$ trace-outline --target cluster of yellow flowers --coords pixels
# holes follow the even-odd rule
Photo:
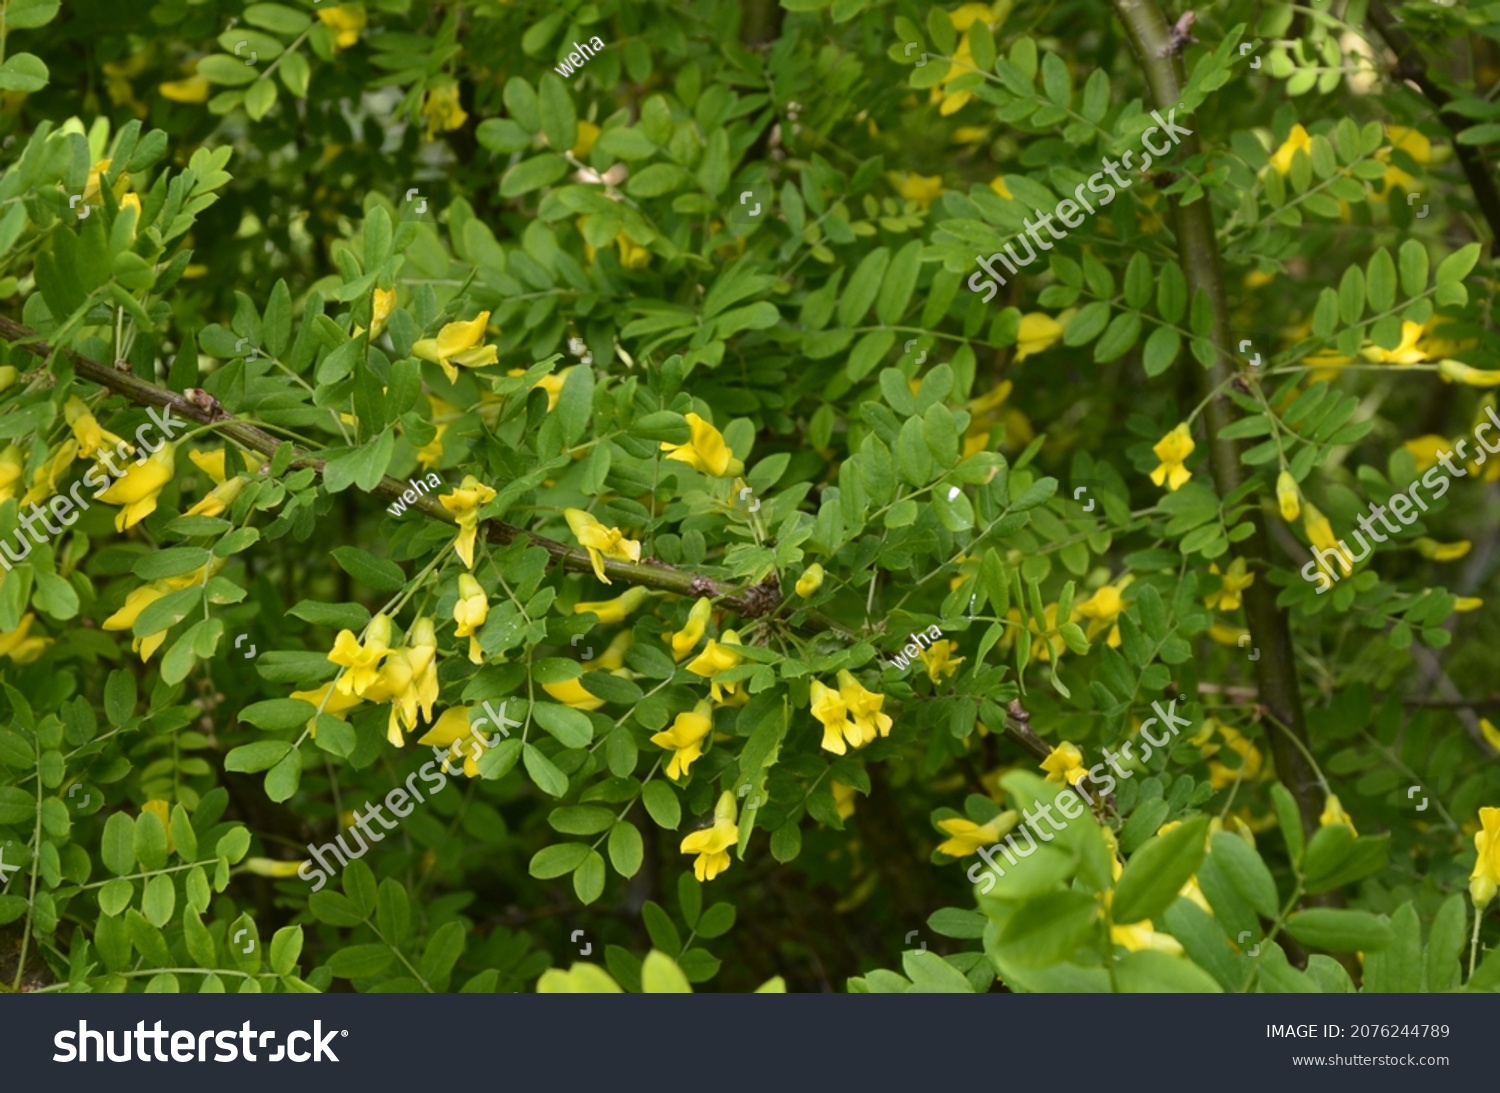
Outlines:
[[[849,747],[861,748],[881,737],[888,736],[893,724],[892,718],[881,710],[886,696],[868,690],[847,670],[840,670],[837,675],[838,689],[831,688],[816,679],[811,682],[810,702],[812,715],[823,725],[822,749],[838,755],[845,755]]]

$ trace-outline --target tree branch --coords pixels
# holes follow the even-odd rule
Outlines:
[[[206,408],[185,396],[159,386],[129,372],[112,368],[70,350],[62,350],[79,376],[121,395],[140,405],[168,408],[175,414],[198,423],[213,426],[219,433],[247,448],[271,457],[285,441],[251,424]],[[638,563],[604,560],[605,574],[629,583],[690,597],[706,596],[748,618],[769,614],[780,604],[782,597],[775,583],[744,588],[658,562]],[[498,519],[484,524],[487,540],[504,545],[523,537],[549,553],[567,569],[579,572],[593,572],[587,552]],[[33,331],[0,314],[0,338],[40,358],[49,359],[57,352]],[[432,518],[452,524],[456,521],[434,496],[422,496],[408,506]],[[387,475],[369,493],[395,500],[409,489],[409,485]],[[298,448],[292,466],[312,468],[321,478],[327,462]],[[810,612],[810,619],[819,629],[848,630],[828,617]]]
[[[1228,383],[1240,369],[1234,362],[1224,274],[1216,237],[1211,200],[1204,198],[1185,206],[1175,195],[1172,200],[1176,237],[1191,298],[1202,291],[1213,308],[1212,342],[1216,351],[1213,365],[1203,373],[1203,391],[1211,396],[1204,410],[1211,469],[1219,496],[1232,496],[1247,480],[1239,442],[1222,437],[1223,430],[1239,418],[1239,410],[1227,394]],[[1241,554],[1260,573],[1243,597],[1250,633],[1263,654],[1255,663],[1258,689],[1268,710],[1306,745],[1308,738],[1287,614],[1276,605],[1276,590],[1267,579],[1272,552],[1265,521],[1258,508],[1246,515],[1254,532],[1242,543]],[[1112,0],[1145,74],[1152,99],[1159,110],[1177,106],[1181,97],[1182,78],[1168,23],[1154,0]],[[1269,743],[1278,773],[1296,798],[1305,829],[1315,832],[1323,803],[1316,776],[1299,749],[1281,733],[1269,735]],[[1182,138],[1181,154],[1191,157],[1202,151],[1197,133]]]

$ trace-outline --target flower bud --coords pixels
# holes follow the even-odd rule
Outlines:
[[[1439,372],[1444,379],[1450,382],[1454,381],[1477,387],[1492,387],[1500,385],[1500,370],[1482,370],[1452,359],[1445,359],[1439,362]]]
[[[1295,522],[1299,518],[1301,509],[1300,500],[1300,494],[1294,478],[1288,470],[1282,470],[1278,476],[1276,486],[1276,492],[1282,518],[1289,523]]]

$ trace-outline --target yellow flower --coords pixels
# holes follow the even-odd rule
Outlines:
[[[622,268],[628,270],[642,269],[648,267],[652,256],[649,249],[635,240],[623,227],[617,234],[614,241],[619,252],[619,260]],[[593,250],[589,248],[590,256]]]
[[[997,12],[1003,7],[1008,12],[1010,4],[1006,2],[991,8],[990,4],[978,3],[966,3],[947,14],[954,29],[966,33],[976,21],[982,20],[988,23],[997,20]]]
[[[366,26],[367,18],[363,4],[341,4],[335,7],[318,9],[318,17],[323,24],[334,31],[334,44],[336,49],[343,49],[355,44]]]
[[[194,516],[217,517],[227,510],[247,483],[247,479],[241,476],[237,477],[214,487],[208,494],[188,509],[186,515]]]
[[[700,882],[712,880],[731,865],[728,849],[738,844],[737,811],[736,798],[732,792],[724,791],[716,804],[713,826],[691,833],[681,842],[681,853],[698,855],[694,865],[694,874]]]
[[[956,651],[957,644],[947,639],[941,639],[933,643],[931,647],[920,651],[919,656],[925,666],[928,677],[933,684],[939,684],[945,679],[957,674],[959,667],[967,658],[961,657],[953,657],[952,653]]]
[[[21,479],[24,473],[24,455],[16,445],[9,443],[0,453],[0,502],[11,499],[16,493],[16,485]]]
[[[335,687],[331,680],[312,690],[291,692],[290,698],[308,702],[323,714],[332,716],[342,721],[346,720],[348,712],[362,704],[364,700],[358,696],[341,694]],[[317,713],[306,722],[306,729],[315,739]]]
[[[1466,539],[1451,543],[1443,543],[1424,536],[1415,541],[1416,548],[1423,557],[1438,562],[1452,561],[1466,556],[1472,548],[1472,542]]]
[[[83,400],[71,396],[64,405],[65,418],[77,442],[77,456],[85,458],[91,457],[101,448],[114,454],[118,444],[122,443],[121,438],[101,428]],[[134,446],[127,444],[125,450],[129,453],[134,453]]]
[[[469,657],[472,664],[483,664],[483,655],[476,632],[486,621],[488,613],[488,601],[483,589],[472,575],[465,573],[459,576],[458,583],[459,598],[455,602],[453,613],[457,626],[455,637],[470,637]]]
[[[1406,192],[1412,192],[1420,189],[1414,177],[1398,167],[1389,164],[1391,149],[1399,148],[1420,165],[1425,166],[1432,162],[1431,141],[1418,130],[1399,126],[1386,126],[1386,132],[1391,145],[1377,152],[1376,159],[1388,164],[1382,183],[1381,190],[1374,196],[1387,197],[1392,186],[1396,186]]]
[[[124,605],[101,624],[102,629],[109,631],[132,630],[136,619],[144,609],[156,600],[167,594],[170,589],[162,582],[158,581],[137,588],[128,593]],[[150,657],[165,640],[169,627],[148,635],[134,637],[131,651],[139,653],[143,662],[149,661]],[[23,628],[27,623],[23,618]]]
[[[847,819],[854,814],[856,806],[857,792],[853,787],[836,780],[831,780],[831,787],[837,811],[841,819]]]
[[[1014,196],[1007,187],[1003,176],[997,175],[989,184],[990,189],[1003,199],[1008,200],[1014,200]]]
[[[601,128],[590,121],[580,119],[577,123],[577,135],[574,145],[570,150],[572,155],[581,160],[588,156],[601,133]]]
[[[731,477],[743,473],[743,463],[736,458],[725,442],[721,433],[711,424],[695,413],[689,412],[685,417],[690,429],[690,440],[685,444],[660,443],[660,450],[668,453],[666,459],[683,462],[696,469],[717,477]]]
[[[428,398],[430,410],[429,421],[435,426],[435,433],[432,439],[416,451],[416,457],[424,470],[433,467],[441,460],[443,453],[443,438],[449,427],[449,419],[458,415],[457,408],[429,393]]]
[[[1228,626],[1220,623],[1211,624],[1208,634],[1210,639],[1221,645],[1239,647],[1241,639],[1250,633],[1247,629]]]
[[[723,683],[712,681],[713,676],[737,666],[744,660],[743,655],[728,646],[737,646],[739,642],[738,634],[732,630],[726,630],[721,636],[724,644],[710,638],[701,653],[686,665],[687,671],[711,681],[711,697],[714,702],[723,704],[740,694],[741,683],[737,682]]]
[[[496,497],[496,490],[480,482],[472,475],[466,475],[461,485],[452,492],[439,497],[440,503],[455,517],[460,531],[454,542],[454,549],[469,570],[473,570],[473,554],[479,519],[479,510]]]
[[[297,876],[300,869],[306,861],[282,861],[261,857],[250,857],[242,862],[240,868],[251,874],[274,879],[283,879]]]
[[[1357,836],[1357,832],[1352,820],[1344,810],[1337,795],[1329,795],[1326,802],[1325,807],[1319,818],[1320,827],[1325,827],[1334,824],[1343,824],[1349,827],[1350,831]]]
[[[388,741],[397,748],[404,745],[403,727],[408,731],[414,731],[419,723],[419,710],[422,719],[430,719],[439,694],[436,658],[436,634],[433,619],[420,616],[414,623],[408,636],[408,644],[391,651],[380,671],[378,683],[364,692],[364,697],[371,701],[391,703],[387,734]]]
[[[667,770],[669,778],[675,781],[688,775],[690,766],[701,756],[703,743],[710,733],[712,726],[712,709],[708,701],[699,701],[693,710],[678,713],[671,727],[651,736],[651,742],[674,753]]]
[[[1440,453],[1451,451],[1453,447],[1445,437],[1435,434],[1425,434],[1402,443],[1403,448],[1413,455],[1418,474],[1438,464]]]
[[[893,724],[892,718],[881,711],[886,696],[868,690],[859,683],[848,670],[840,670],[836,676],[840,685],[839,692],[845,704],[849,716],[862,736],[861,746],[874,740],[877,734],[882,737],[888,736]]]
[[[1500,370],[1481,370],[1455,360],[1446,359],[1439,362],[1439,373],[1444,380],[1450,382],[1456,381],[1473,387],[1494,387],[1500,384]]]
[[[1388,350],[1373,344],[1368,345],[1360,350],[1360,356],[1367,361],[1403,365],[1423,362],[1428,359],[1427,354],[1418,344],[1424,330],[1423,325],[1406,319],[1402,324],[1401,342],[1396,348]]]
[[[429,87],[421,112],[426,119],[426,139],[431,142],[439,132],[460,128],[469,118],[460,103],[458,85],[450,79],[444,79]]]
[[[700,597],[691,608],[686,622],[682,630],[674,632],[668,631],[662,636],[671,643],[674,660],[679,662],[691,652],[703,638],[712,613],[712,601],[706,597]]]
[[[828,687],[817,680],[812,680],[810,690],[810,712],[823,726],[822,748],[835,754],[844,755],[847,751],[846,738],[857,747],[862,746],[863,738],[859,730],[849,721],[847,706],[839,691]]]
[[[1240,780],[1255,780],[1261,772],[1263,761],[1261,754],[1250,739],[1229,726],[1217,724],[1217,730],[1224,742],[1224,746],[1238,755],[1241,761],[1237,769],[1233,769],[1216,759],[1209,763],[1210,783],[1215,790],[1222,789]],[[1219,745],[1214,745],[1209,749],[1205,749],[1205,754],[1219,750]]]
[[[941,176],[924,176],[915,173],[901,172],[887,172],[887,179],[892,187],[901,198],[915,202],[921,208],[925,210],[929,208],[933,201],[945,192]]]
[[[158,85],[158,92],[164,98],[170,101],[185,104],[200,104],[206,102],[211,92],[211,85],[207,78],[201,75],[195,74],[180,80],[163,82]]]
[[[937,847],[938,852],[957,858],[969,856],[977,852],[979,848],[997,843],[1016,826],[1020,818],[1016,811],[1010,810],[1001,813],[982,826],[967,819],[951,818],[940,821],[937,826],[950,837]]]
[[[1126,925],[1111,924],[1111,939],[1112,943],[1121,945],[1131,952],[1150,951],[1178,955],[1183,954],[1183,948],[1177,940],[1169,935],[1154,931],[1151,920],[1143,920],[1137,923]]]
[[[586,690],[578,679],[575,678],[558,683],[543,683],[543,688],[556,700],[572,708],[587,711],[597,710],[604,705],[604,700]]]
[[[0,655],[10,658],[14,663],[22,665],[30,663],[39,658],[47,645],[51,644],[54,639],[42,637],[28,637],[29,631],[35,619],[34,613],[28,612],[23,616],[15,630],[0,635]]]
[[[396,306],[397,296],[395,291],[378,288],[373,289],[372,300],[372,317],[370,335],[372,339],[379,336],[384,330],[390,315]]]
[[[22,508],[46,499],[56,492],[58,482],[72,464],[77,452],[77,440],[69,439],[62,444],[33,472],[30,487],[21,501]],[[100,476],[109,479],[101,465]]]
[[[1498,752],[1500,752],[1500,731],[1488,718],[1480,718],[1479,724],[1484,738],[1488,744]]]
[[[1052,749],[1040,765],[1047,773],[1047,781],[1061,784],[1074,785],[1087,776],[1087,769],[1083,764],[1083,756],[1081,750],[1070,742],[1064,741]]]
[[[606,526],[591,514],[583,510],[570,508],[564,511],[565,518],[575,537],[588,553],[595,573],[599,580],[607,585],[611,583],[605,573],[603,562],[605,558],[627,562],[639,562],[641,555],[640,542],[625,537],[621,529]]]
[[[1479,815],[1482,828],[1474,837],[1477,854],[1476,862],[1470,878],[1470,893],[1476,909],[1482,909],[1491,901],[1500,882],[1500,808],[1486,807],[1480,809]]]
[[[155,511],[160,492],[172,478],[174,466],[174,444],[164,444],[143,463],[131,464],[125,475],[113,483],[99,498],[106,503],[123,506],[116,516],[115,525],[118,532],[135,525]]]
[[[622,594],[608,601],[584,602],[577,603],[572,607],[575,614],[594,613],[601,624],[610,625],[619,624],[642,604],[651,592],[643,586],[634,586]]]
[[[1246,571],[1246,561],[1241,557],[1237,557],[1230,565],[1228,571],[1222,574],[1216,564],[1210,566],[1210,573],[1221,575],[1221,588],[1205,597],[1205,605],[1211,609],[1226,611],[1234,611],[1240,608],[1242,601],[1242,592],[1254,583],[1255,575]]]
[[[1173,493],[1190,479],[1191,473],[1185,466],[1185,461],[1196,448],[1187,423],[1180,423],[1151,449],[1161,462],[1150,474],[1153,483],[1161,487],[1164,482]]]
[[[466,776],[472,778],[479,776],[478,756],[482,755],[482,747],[476,738],[470,721],[471,709],[467,707],[455,707],[447,710],[440,716],[429,731],[418,739],[418,743],[425,746],[448,747],[451,759],[464,758],[463,769]],[[445,759],[444,764],[451,765],[450,760]]]
[[[1118,648],[1122,641],[1118,619],[1126,607],[1121,592],[1130,578],[1126,578],[1118,585],[1106,584],[1095,591],[1091,597],[1076,607],[1077,614],[1091,620],[1087,635],[1090,641],[1101,632],[1108,630],[1107,645],[1112,648]]]
[[[545,375],[532,385],[533,390],[540,389],[546,392],[548,400],[548,405],[547,409],[549,413],[556,408],[562,390],[568,374],[573,368],[565,368],[558,372]],[[517,369],[510,374],[524,374],[523,370]]]
[[[331,663],[348,669],[338,678],[336,686],[339,693],[346,695],[364,696],[365,692],[375,685],[380,676],[379,665],[390,654],[391,622],[389,617],[382,613],[375,616],[366,628],[363,643],[348,628],[340,631],[327,658]]]
[[[1478,609],[1483,606],[1484,600],[1479,597],[1456,597],[1454,609],[1456,613],[1467,613]],[[1500,750],[1499,746],[1496,750]]]
[[[447,323],[436,337],[418,340],[411,350],[416,357],[441,365],[450,382],[456,382],[458,375],[458,364],[472,369],[497,363],[497,347],[479,345],[483,339],[490,312],[482,311],[472,320]]]
[[[1319,551],[1333,551],[1338,557],[1340,564],[1346,575],[1353,571],[1353,555],[1336,538],[1329,521],[1312,503],[1305,503],[1304,508],[1304,528],[1312,545]],[[1320,562],[1319,569],[1323,568]]]
[[[1040,312],[1031,312],[1021,318],[1018,330],[1015,361],[1019,363],[1028,357],[1042,352],[1054,345],[1062,336],[1064,328],[1063,324],[1052,317]]]
[[[825,573],[823,568],[819,563],[814,563],[807,568],[795,583],[795,590],[798,595],[804,598],[808,598],[821,587]]]
[[[1276,484],[1276,492],[1282,518],[1289,523],[1293,523],[1299,518],[1301,510],[1300,495],[1295,479],[1289,471],[1283,469],[1278,476]]]
[[[1299,123],[1294,125],[1287,139],[1272,155],[1270,161],[1270,166],[1283,176],[1289,174],[1296,151],[1302,150],[1310,155],[1310,136],[1304,127]]]

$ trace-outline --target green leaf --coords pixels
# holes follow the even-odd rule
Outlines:
[[[8,0],[4,12],[4,22],[7,30],[33,29],[44,26],[53,20],[60,10],[60,0]]]
[[[280,975],[289,975],[293,973],[303,946],[303,934],[301,926],[287,926],[277,930],[273,936],[269,951],[269,962],[273,971]]]
[[[41,90],[49,81],[49,70],[42,60],[31,53],[21,52],[8,57],[0,67],[0,89],[10,91],[30,93]]]
[[[167,830],[157,815],[153,812],[142,811],[134,826],[133,855],[147,871],[165,869],[168,859]]]
[[[288,800],[296,791],[299,785],[302,772],[302,758],[300,750],[293,748],[288,754],[269,770],[264,781],[265,792],[270,799],[277,802]]]
[[[507,199],[520,196],[556,182],[568,172],[568,162],[561,155],[546,153],[523,161],[508,169],[502,176],[500,186],[500,195]]]
[[[134,847],[135,820],[128,814],[116,811],[106,820],[100,850],[104,865],[117,877],[136,872],[136,861]],[[0,814],[0,822],[15,822],[4,820]]]
[[[151,924],[159,928],[164,927],[172,917],[176,902],[176,896],[172,878],[164,874],[160,874],[147,881],[142,899],[142,913]]]
[[[1187,959],[1161,952],[1142,951],[1127,953],[1115,963],[1112,973],[1115,989],[1121,993],[1222,993],[1223,989],[1209,974]]]
[[[1304,860],[1305,890],[1312,895],[1337,888],[1377,872],[1385,866],[1390,842],[1389,835],[1356,839],[1346,824],[1330,824],[1319,829],[1308,844]]]
[[[1238,836],[1220,831],[1212,836],[1212,855],[1216,863],[1233,886],[1262,917],[1273,920],[1278,916],[1279,905],[1276,887],[1270,872],[1259,854]]]
[[[1286,929],[1297,940],[1309,946],[1334,951],[1373,953],[1381,951],[1391,945],[1395,936],[1391,926],[1384,918],[1364,911],[1325,909],[1312,909],[1293,914],[1287,919]]]
[[[1395,941],[1386,949],[1365,955],[1363,988],[1366,993],[1420,993],[1424,988],[1424,970],[1421,924],[1413,905],[1409,901],[1397,909],[1390,922]]]
[[[643,860],[644,846],[640,831],[632,824],[624,820],[615,824],[610,831],[607,846],[610,862],[620,875],[628,878],[634,876],[639,870]]]
[[[1104,330],[1109,320],[1110,307],[1108,303],[1103,301],[1095,301],[1084,306],[1072,317],[1065,328],[1063,340],[1064,344],[1070,346],[1081,346],[1091,341]]]
[[[574,892],[583,904],[592,904],[602,895],[606,878],[604,858],[594,850],[590,849],[581,865],[574,871],[573,878]]]
[[[948,993],[971,994],[975,993],[972,985],[965,976],[936,953],[919,950],[909,950],[902,953],[903,969],[913,985],[907,993]]]
[[[1426,289],[1429,270],[1429,261],[1426,248],[1419,240],[1408,239],[1401,246],[1399,253],[1400,277],[1402,290],[1407,296],[1414,297],[1421,295]]]
[[[642,792],[642,800],[648,813],[656,824],[663,829],[676,831],[681,822],[681,806],[676,794],[665,782],[651,781],[644,786]]]
[[[1468,936],[1467,924],[1468,904],[1463,893],[1453,893],[1440,907],[1433,920],[1425,955],[1425,990],[1434,993],[1452,990],[1459,984],[1462,975],[1461,958]]]
[[[1367,267],[1366,290],[1370,310],[1377,313],[1387,311],[1394,305],[1397,285],[1397,278],[1395,265],[1386,249],[1381,247],[1370,260]]]
[[[662,993],[674,993],[691,994],[692,989],[686,977],[673,959],[664,953],[653,949],[646,957],[642,965],[641,974],[642,991],[651,994]]]
[[[877,317],[882,324],[893,325],[899,322],[908,305],[914,290],[920,270],[923,246],[920,240],[912,240],[899,250],[892,261],[880,289],[876,310]]]
[[[1113,922],[1129,924],[1152,918],[1164,910],[1176,899],[1181,888],[1196,871],[1205,854],[1205,841],[1209,820],[1207,816],[1192,816],[1164,834],[1153,837],[1132,854],[1117,884],[1110,911]]]
[[[1460,282],[1467,276],[1477,262],[1481,252],[1480,243],[1470,243],[1451,254],[1439,264],[1435,277],[1436,284],[1440,286]]]
[[[345,946],[334,951],[325,965],[333,976],[346,979],[365,979],[381,974],[392,964],[395,955],[391,947],[383,943],[366,944]]]
[[[389,592],[405,587],[406,575],[395,563],[382,559],[356,547],[342,545],[330,552],[339,565],[351,576],[375,592]]]
[[[561,797],[567,792],[568,778],[534,745],[527,743],[523,745],[522,755],[523,763],[528,774],[535,785],[545,793],[554,797]]]
[[[252,773],[269,769],[284,758],[292,748],[292,744],[286,741],[259,741],[232,749],[225,758],[225,769],[234,772]]]
[[[838,304],[837,315],[840,327],[853,328],[867,313],[880,291],[890,260],[890,251],[884,247],[878,247],[863,257],[851,278]]]
[[[261,701],[244,708],[240,713],[240,719],[266,731],[280,731],[303,727],[317,712],[317,707],[307,701],[299,699],[282,698]]]
[[[557,150],[569,149],[577,142],[577,120],[575,107],[570,94],[562,79],[552,72],[542,74],[539,84],[539,104],[542,129],[552,147]]]

